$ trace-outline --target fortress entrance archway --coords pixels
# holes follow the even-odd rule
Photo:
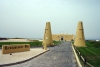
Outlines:
[[[61,37],[61,41],[64,40],[62,35]]]

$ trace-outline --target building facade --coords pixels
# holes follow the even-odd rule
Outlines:
[[[63,40],[64,41],[69,41],[74,40],[74,35],[72,34],[73,35],[65,34],[52,34],[52,40],[59,41]]]

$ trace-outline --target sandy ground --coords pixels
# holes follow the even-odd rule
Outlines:
[[[29,39],[10,39],[8,40],[0,40],[0,42],[33,42],[28,40]],[[38,41],[42,41],[44,40],[40,40]]]
[[[0,42],[31,42],[29,40],[25,39],[11,39],[7,40],[0,40]]]
[[[31,48],[30,51],[20,52],[16,53],[12,53],[12,55],[8,54],[2,54],[2,51],[0,49],[0,65],[5,64],[13,63],[25,60],[35,56],[46,51],[47,50],[43,50],[42,48]]]

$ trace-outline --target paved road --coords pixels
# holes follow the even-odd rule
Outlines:
[[[63,43],[57,46],[49,48],[50,50],[50,51],[40,56],[38,56],[38,57],[31,60],[27,62],[20,64],[9,66],[5,66],[8,67],[78,67],[77,64],[76,60],[75,59],[74,53],[73,53],[70,42],[63,42]]]

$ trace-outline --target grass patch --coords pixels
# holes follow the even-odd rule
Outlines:
[[[42,46],[42,42],[0,42],[0,47],[2,47],[2,45],[6,45],[19,44],[30,44],[31,48],[33,46]]]
[[[0,47],[2,47],[2,45],[6,45],[19,44],[30,44],[31,47],[38,46],[36,47],[41,46],[42,48],[42,42],[36,41],[32,42],[0,42]],[[61,42],[57,41],[53,41],[54,44],[59,44]]]
[[[97,42],[94,42],[93,44],[89,41],[87,41],[86,44],[87,47],[77,47],[77,48],[80,52],[84,58],[86,58],[88,63],[89,63],[95,67],[100,67],[100,47],[94,47],[99,45],[98,44],[100,45],[100,43],[97,44]]]
[[[54,44],[58,45],[60,42],[61,41],[53,41]]]

